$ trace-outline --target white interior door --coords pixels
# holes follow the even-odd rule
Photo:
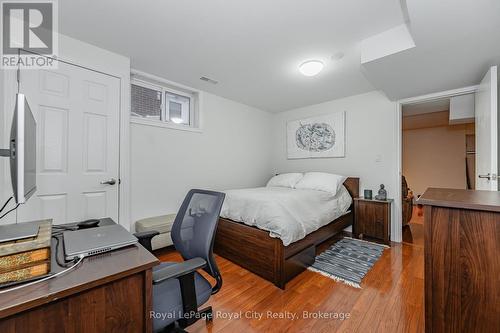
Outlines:
[[[481,82],[475,97],[476,149],[476,189],[481,190],[485,190],[498,191],[498,176],[499,172],[498,165],[498,149],[499,145],[498,128],[498,72],[497,66],[491,67]]]
[[[118,222],[119,130],[119,116],[120,82],[117,78],[65,63],[60,62],[57,70],[26,70],[21,72],[20,91],[25,94],[37,122],[37,191],[27,202],[18,208],[18,221],[29,221],[45,218],[52,218],[55,224],[77,221],[93,218],[110,217]],[[116,180],[114,184],[101,184],[112,179]]]

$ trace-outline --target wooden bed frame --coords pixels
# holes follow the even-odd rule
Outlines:
[[[287,246],[283,245],[281,239],[269,237],[269,232],[228,219],[220,218],[215,241],[214,252],[223,257],[241,266],[271,282],[281,289],[285,289],[285,284],[313,263],[318,245],[332,237],[354,222],[354,205],[352,205],[348,214],[342,216],[308,235],[304,238]],[[359,178],[350,177],[344,183],[352,197],[359,197]]]

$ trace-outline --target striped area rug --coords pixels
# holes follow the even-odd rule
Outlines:
[[[307,269],[321,274],[337,281],[345,283],[356,288],[361,288],[360,284],[363,278],[377,261],[388,246],[365,241],[346,237],[333,245],[326,251],[316,256],[314,264]]]

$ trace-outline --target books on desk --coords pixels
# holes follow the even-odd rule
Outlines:
[[[41,220],[43,221],[27,222],[39,224],[38,234],[34,237],[0,243],[0,287],[5,284],[9,284],[13,282],[18,282],[31,279],[48,274],[50,272],[51,254],[51,244],[52,220]]]

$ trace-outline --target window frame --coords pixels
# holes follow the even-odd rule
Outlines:
[[[130,86],[135,85],[161,92],[162,95],[160,119],[149,119],[145,117],[140,117],[132,115],[132,110],[130,110],[130,118],[131,122],[140,124],[192,131],[197,132],[202,132],[198,125],[200,121],[196,119],[196,111],[195,107],[199,102],[199,92],[194,91],[192,92],[188,92],[180,89],[172,88],[173,84],[162,84],[156,80],[150,82],[154,80],[143,79],[142,77],[131,77]],[[169,112],[167,109],[167,101],[166,94],[168,93],[178,95],[184,97],[189,98],[189,124],[178,124],[170,121]],[[199,112],[199,104],[198,106],[198,114]]]
[[[162,112],[164,112],[166,122],[182,126],[193,127],[194,119],[194,98],[193,94],[178,91],[174,89],[166,88],[165,88],[162,93],[163,93],[162,98],[162,104],[163,109]],[[167,101],[166,94],[167,92],[176,95],[189,98],[189,123],[187,124],[177,124],[171,121],[170,120],[170,115],[168,110],[167,112]]]

